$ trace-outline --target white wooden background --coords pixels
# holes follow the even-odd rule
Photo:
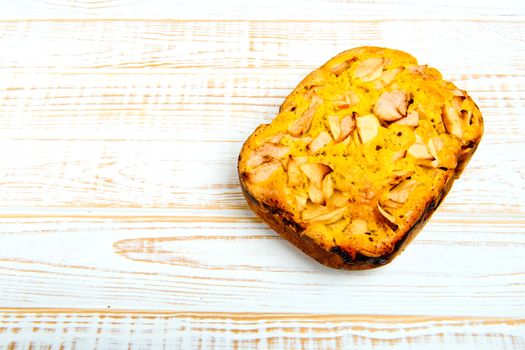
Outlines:
[[[197,349],[336,349],[340,348],[435,349],[525,349],[525,3],[521,1],[442,0],[438,2],[370,0],[251,1],[85,0],[2,1],[0,11],[0,349],[166,348]],[[342,50],[361,45],[378,45],[406,50],[470,92],[484,114],[486,129],[482,143],[470,164],[434,217],[408,249],[389,266],[371,271],[347,272],[324,268],[289,245],[248,210],[237,181],[236,161],[242,142],[257,125],[271,120],[282,100],[303,76]]]

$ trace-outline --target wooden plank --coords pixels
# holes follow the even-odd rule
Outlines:
[[[37,348],[75,348],[110,349],[126,347],[130,349],[155,348],[170,349],[174,348],[239,349],[322,349],[375,347],[383,349],[439,349],[452,347],[466,349],[521,349],[525,344],[525,319],[450,317],[332,315],[250,313],[242,314],[230,313],[154,312],[60,309],[34,309],[22,310],[2,309],[0,313],[0,348],[18,349]]]
[[[459,19],[490,19],[499,18],[507,22],[525,15],[525,9],[522,3],[510,0],[504,0],[496,2],[468,0],[459,2],[451,0],[444,0],[437,4],[431,1],[406,1],[402,3],[393,3],[386,0],[364,1],[326,1],[316,0],[305,2],[297,0],[281,1],[276,0],[254,1],[229,0],[218,2],[211,0],[201,0],[190,2],[180,0],[172,1],[164,0],[142,1],[105,0],[99,1],[78,0],[66,2],[43,0],[22,0],[3,5],[1,19],[31,18],[115,18],[164,19],[168,18],[189,19],[228,19],[251,20],[273,20],[278,19],[295,20],[299,19],[316,20],[327,20],[340,19],[344,20],[375,19],[432,19],[436,18]]]
[[[352,314],[478,316],[523,317],[523,304],[525,265],[522,254],[525,243],[523,215],[477,215],[439,212],[407,250],[389,266],[371,271],[348,272],[329,269],[315,262],[283,240],[259,221],[251,218],[248,211],[221,212],[208,209],[169,211],[154,217],[139,215],[142,211],[103,209],[89,215],[77,215],[70,208],[63,217],[11,215],[0,219],[0,283],[3,287],[0,291],[1,306],[36,307],[129,308],[131,304],[140,309],[172,310],[258,312],[338,313]],[[55,215],[61,211],[47,209]]]
[[[207,22],[181,21],[114,21],[110,20],[90,21],[26,21],[0,22],[0,46],[9,49],[2,52],[0,68],[19,69],[58,69],[61,73],[73,68],[160,68],[276,68],[312,70],[336,54],[353,47],[367,45],[386,46],[407,51],[424,63],[437,67],[447,76],[454,74],[466,76],[473,74],[521,74],[525,68],[523,59],[525,48],[521,43],[525,26],[525,19],[517,23],[492,21],[484,22],[425,20],[385,22],[381,21],[275,22],[229,22],[215,21]],[[458,40],[458,33],[469,33],[468,39]],[[431,41],[432,45],[422,45]]]

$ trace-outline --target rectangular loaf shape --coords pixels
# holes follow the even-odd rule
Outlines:
[[[284,101],[278,114],[270,124],[260,125],[246,141],[239,156],[238,168],[241,187],[249,205],[272,228],[311,257],[328,266],[349,269],[366,269],[381,266],[391,261],[414,238],[436,209],[477,148],[483,133],[483,121],[480,111],[468,94],[443,78],[437,70],[417,63],[416,59],[403,51],[373,47],[360,47],[343,52],[309,74]]]

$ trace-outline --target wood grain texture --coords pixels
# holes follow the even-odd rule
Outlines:
[[[480,21],[458,21],[425,19],[405,21],[386,21],[372,20],[358,21],[338,20],[317,22],[307,21],[196,21],[164,20],[142,21],[135,20],[113,21],[105,19],[95,20],[70,20],[0,21],[0,45],[9,49],[2,57],[0,68],[42,70],[58,70],[63,74],[74,68],[86,69],[97,68],[94,72],[103,74],[105,68],[136,68],[132,73],[140,74],[141,70],[185,68],[225,68],[229,69],[250,68],[283,69],[287,71],[301,69],[297,74],[298,80],[339,52],[356,46],[371,45],[394,47],[408,52],[417,57],[420,62],[437,67],[448,78],[452,74],[467,76],[471,74],[490,74],[496,77],[501,74],[522,75],[524,67],[523,56],[524,19],[509,23],[496,20]],[[206,78],[207,72],[196,71],[201,78]],[[295,86],[298,81],[292,81],[286,88]],[[422,46],[421,42],[432,42],[432,45]],[[468,32],[468,37],[457,35]]]
[[[244,210],[227,211],[204,209],[169,210],[115,209],[53,210],[48,215],[31,215],[13,211],[0,220],[5,233],[1,235],[0,283],[4,286],[2,299],[6,306],[37,307],[44,305],[48,307],[129,308],[167,310],[258,312],[330,313],[403,315],[478,316],[519,317],[523,315],[523,273],[521,256],[525,245],[523,218],[513,215],[488,217],[476,224],[471,223],[476,215],[439,213],[396,263],[381,269],[351,273],[330,269],[320,265],[295,249]]]
[[[9,349],[43,348],[68,348],[115,349],[119,348],[140,349],[146,348],[165,349],[329,349],[354,348],[411,349],[440,349],[458,345],[469,348],[483,349],[515,349],[525,345],[524,335],[525,319],[428,317],[400,316],[331,315],[307,314],[298,315],[280,314],[189,313],[120,311],[40,309],[18,310],[5,310],[0,310],[0,321],[9,326],[0,328],[0,335]]]
[[[525,166],[525,5],[512,1],[389,2],[385,1],[217,1],[25,0],[3,4],[0,17],[0,285],[0,349],[124,348],[317,349],[355,348],[422,349],[521,349],[525,347]],[[344,49],[362,45],[386,46],[406,50],[473,95],[485,117],[485,136],[471,163],[423,232],[393,264],[373,271],[347,272],[331,270],[314,262],[279,237],[249,211],[239,189],[235,165],[242,142],[258,124],[270,122],[284,98],[304,75]]]
[[[400,3],[383,0],[354,1],[350,0],[314,0],[306,2],[298,0],[289,0],[285,2],[277,0],[257,0],[248,2],[240,0],[227,0],[218,2],[211,0],[198,0],[191,2],[180,0],[157,0],[153,1],[141,0],[128,1],[122,0],[101,0],[97,1],[83,0],[58,1],[46,0],[21,0],[3,8],[0,19],[54,18],[59,19],[81,18],[96,19],[102,18],[119,19],[165,19],[170,18],[191,20],[228,19],[257,20],[289,20],[305,19],[310,21],[339,19],[348,20],[371,19],[428,19],[441,18],[466,20],[481,19],[503,19],[507,21],[523,18],[525,14],[525,6],[521,3],[511,0],[502,0],[497,2],[469,0],[460,1],[444,0],[438,4],[432,1],[407,1]]]

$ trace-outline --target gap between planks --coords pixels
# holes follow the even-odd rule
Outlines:
[[[275,313],[271,312],[267,313],[253,312],[204,312],[153,310],[127,309],[94,309],[72,308],[18,308],[0,307],[0,315],[5,314],[13,314],[17,315],[30,314],[68,314],[101,315],[118,318],[127,315],[136,315],[146,317],[158,317],[171,318],[179,317],[227,319],[238,320],[315,320],[338,321],[380,322],[397,323],[401,323],[439,321],[480,321],[486,323],[502,323],[518,325],[525,325],[525,318],[501,317],[484,317],[462,316],[434,316],[430,315],[426,316],[416,315],[378,315],[356,314],[343,314],[331,313],[327,314],[295,313]]]
[[[46,22],[67,23],[90,22],[133,22],[156,23],[347,23],[349,20],[339,19],[277,19],[208,19],[190,18],[186,19],[174,18],[161,18],[157,19],[153,18],[95,18],[79,17],[77,18],[72,17],[68,18],[18,18],[14,19],[0,18],[0,23]],[[499,23],[525,23],[525,16],[507,17],[501,17],[497,16],[482,19],[480,18],[438,18],[431,16],[426,17],[410,18],[402,18],[352,19],[353,23],[375,23],[379,24],[387,22],[395,23],[398,22],[402,23],[411,22],[451,22],[490,23],[494,22]]]
[[[314,64],[306,66],[287,66],[277,65],[273,67],[269,66],[208,67],[200,65],[196,66],[172,67],[166,67],[160,68],[154,65],[150,67],[122,67],[58,67],[54,66],[46,67],[0,67],[0,72],[31,75],[38,73],[49,75],[104,75],[108,74],[113,75],[133,75],[139,76],[166,75],[171,76],[175,73],[182,75],[194,76],[196,68],[201,73],[206,72],[212,74],[211,78],[223,77],[226,74],[241,77],[245,77],[247,73],[256,75],[250,80],[268,79],[268,74],[275,74],[277,80],[284,74],[291,77],[288,81],[288,86],[275,86],[273,89],[283,90],[290,93],[299,81],[291,81],[296,74],[300,79],[323,63],[321,61],[316,65]],[[470,72],[466,74],[454,73],[447,75],[446,79],[458,84],[464,83],[465,80],[476,80],[488,78],[515,78],[517,79],[525,77],[525,73],[517,70],[506,73],[497,72],[493,73],[476,73]],[[7,86],[6,91],[24,91],[26,87],[11,88]],[[493,90],[479,90],[469,89],[469,92],[474,91],[493,92]],[[520,85],[517,91],[523,91]],[[280,94],[273,97],[285,97]],[[269,97],[267,95],[258,97]],[[251,88],[260,88],[256,86]]]
[[[129,311],[32,309],[20,310],[0,310],[0,348],[5,343],[9,349],[26,348],[116,348],[141,349],[145,348],[238,349],[322,349],[349,348],[369,349],[378,347],[393,349],[439,349],[453,345],[463,349],[520,349],[525,342],[523,335],[524,319],[453,317],[348,315],[212,313],[140,312]]]
[[[237,221],[250,222],[261,222],[261,220],[252,213],[244,203],[237,208],[228,208],[213,206],[205,206],[198,208],[194,206],[183,208],[149,207],[145,208],[111,207],[104,206],[96,207],[22,207],[0,207],[0,219],[25,219],[29,218],[70,219],[87,219],[96,218],[138,221],[188,222],[233,222]],[[493,224],[514,224],[525,224],[525,218],[521,212],[514,213],[510,212],[499,213],[491,212],[459,213],[453,210],[447,210],[443,205],[432,218],[432,222],[463,223],[471,222]]]

